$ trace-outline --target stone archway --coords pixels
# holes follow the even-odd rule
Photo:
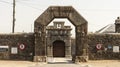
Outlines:
[[[60,40],[57,40],[53,42],[53,57],[65,57],[65,42]]]
[[[87,33],[87,22],[75,9],[71,6],[51,6],[45,10],[35,21],[34,27],[35,37],[35,52],[34,61],[37,61],[46,62],[46,26],[55,18],[66,18],[75,26],[76,30],[75,29],[76,35],[76,44],[75,42],[76,48],[75,57],[73,57],[73,60],[76,62],[87,61],[88,54],[87,53],[87,41],[86,43],[87,39],[86,37]]]

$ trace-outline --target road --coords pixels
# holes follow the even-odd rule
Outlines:
[[[0,60],[0,67],[120,67],[120,60],[103,60],[93,61],[89,61],[86,63],[78,63],[80,64],[71,63],[70,61],[68,62],[64,62],[59,59],[57,59],[58,60],[60,60],[56,62],[56,60],[55,58],[54,61],[55,62],[51,62],[47,64],[47,63],[34,62],[28,61],[12,61],[4,60]]]

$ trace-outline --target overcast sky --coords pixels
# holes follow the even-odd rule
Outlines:
[[[39,15],[40,17],[40,14],[44,12],[48,7],[52,5],[53,7],[54,5],[61,6],[72,6],[85,18],[88,22],[88,31],[90,32],[94,32],[105,26],[109,24],[113,24],[116,22],[114,22],[117,17],[120,16],[120,0],[15,0],[17,1],[16,4],[16,21],[15,32],[30,32],[32,31],[33,33],[34,26],[34,22]],[[12,29],[12,1],[14,0],[0,0],[0,33],[11,33]]]

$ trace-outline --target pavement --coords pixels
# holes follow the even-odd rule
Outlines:
[[[18,61],[4,60],[0,60],[0,67],[120,67],[120,60],[89,60],[88,62],[84,63],[80,63],[78,64],[72,63],[71,58],[48,58],[48,63],[35,62],[27,61]]]

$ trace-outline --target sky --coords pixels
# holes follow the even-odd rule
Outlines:
[[[77,11],[88,21],[88,32],[94,32],[109,24],[113,24],[115,23],[115,19],[119,16],[120,16],[120,0],[16,0],[16,16],[15,14],[16,18],[15,27],[15,32],[33,32],[34,30],[34,22],[37,18],[39,16],[50,6],[73,6],[76,10]],[[13,10],[12,6],[13,6],[12,4],[13,0],[0,0],[0,33],[11,33],[12,31],[12,8]],[[67,19],[66,23],[69,23],[70,23]],[[54,20],[56,20],[55,18]]]

